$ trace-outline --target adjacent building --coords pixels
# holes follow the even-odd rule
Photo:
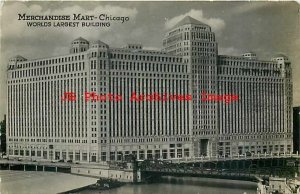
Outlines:
[[[300,153],[300,107],[293,107],[293,148],[295,153]]]
[[[6,154],[6,115],[4,115],[4,120],[0,122],[0,153],[4,154],[5,152]]]
[[[7,138],[8,145],[7,152],[10,156],[35,158],[48,160],[61,159],[85,162],[120,161],[132,154],[138,159],[157,158],[191,158],[206,155],[234,155],[247,153],[292,152],[293,147],[291,122],[292,98],[291,63],[285,55],[277,55],[269,61],[258,60],[253,52],[246,53],[242,56],[224,56],[218,54],[218,46],[210,26],[187,16],[169,31],[164,38],[162,51],[144,50],[140,44],[129,44],[123,48],[113,48],[101,41],[90,42],[80,37],[72,42],[69,55],[29,60],[21,56],[17,56],[10,59],[7,73],[8,77]],[[203,92],[207,94],[233,94],[239,97],[237,101],[229,103],[223,101],[203,100]],[[134,94],[153,94],[157,100],[130,100]],[[162,100],[164,95],[191,95],[191,98],[183,100]],[[66,92],[72,95],[72,100],[63,99]],[[97,101],[93,96],[97,95]]]

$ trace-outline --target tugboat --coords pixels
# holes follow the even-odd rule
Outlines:
[[[125,184],[123,183],[122,183],[116,180],[108,178],[100,178],[95,184],[88,186],[88,189],[95,190],[105,190],[119,187]]]

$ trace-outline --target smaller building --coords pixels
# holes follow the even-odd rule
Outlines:
[[[6,115],[4,115],[4,119],[5,120],[1,121],[0,128],[0,156],[1,158],[3,153],[4,155],[6,148],[6,135],[5,133],[6,129],[5,131],[6,123]],[[3,128],[4,126],[4,130]],[[2,123],[3,122],[5,123]]]
[[[257,58],[256,54],[253,52],[246,52],[248,53],[244,53],[242,56],[248,59],[251,59],[256,60]]]
[[[280,194],[298,194],[299,188],[298,181],[297,183],[297,178],[295,179],[288,180],[285,178],[274,177],[270,177],[269,180],[270,181],[261,181],[258,183],[257,194],[271,194],[275,193]]]
[[[300,106],[298,107],[294,107],[293,110],[293,145],[294,149],[293,149],[296,154],[296,152],[300,153]]]

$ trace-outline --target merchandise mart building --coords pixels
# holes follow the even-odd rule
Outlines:
[[[226,56],[218,55],[218,48],[214,33],[208,25],[187,16],[167,33],[163,41],[164,51],[143,50],[141,44],[129,44],[123,48],[113,48],[101,41],[90,42],[80,37],[72,42],[69,55],[30,60],[18,55],[10,59],[7,72],[8,77],[7,138],[7,152],[9,156],[50,160],[61,159],[85,162],[120,161],[132,154],[141,160],[149,158],[190,158],[203,156],[232,155],[251,153],[276,153],[292,152],[292,128],[291,124],[292,106],[292,97],[291,64],[285,55],[277,55],[269,61],[258,60],[252,51],[241,56]],[[192,94],[192,101],[150,101],[132,102],[128,100],[134,91],[138,94]],[[239,100],[231,103],[208,101],[203,101],[200,94],[204,91],[210,94],[233,94],[239,96]],[[94,92],[98,94],[122,94],[123,100],[119,102],[111,101],[84,101],[85,92]],[[65,92],[75,92],[77,101],[62,101]]]

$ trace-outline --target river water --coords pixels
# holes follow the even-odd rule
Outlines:
[[[86,190],[77,192],[81,194],[158,194],[256,194],[256,190],[257,184],[252,182],[229,180],[192,177],[164,177],[156,183],[146,184],[128,184],[121,187],[105,191],[93,190]],[[52,194],[72,190],[76,188],[81,187],[95,183],[97,179],[96,178],[92,178],[61,173],[48,172],[10,171],[0,171],[0,194]]]
[[[256,194],[257,184],[252,182],[229,180],[217,179],[213,179],[193,177],[178,177],[164,177],[159,183],[143,184],[134,185],[132,184],[126,185],[119,188],[98,192],[100,191],[85,190],[87,191],[81,191],[80,194],[133,194]]]

